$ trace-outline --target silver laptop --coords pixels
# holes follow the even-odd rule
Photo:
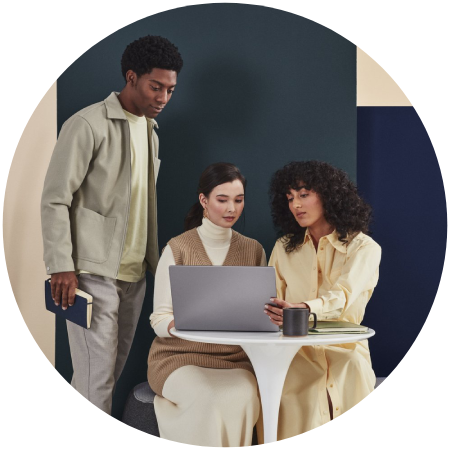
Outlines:
[[[264,305],[270,301],[270,297],[276,297],[275,271],[273,267],[221,266],[191,266],[175,265],[169,267],[175,326],[179,330],[206,331],[243,331],[256,332],[279,331],[279,327],[271,322],[264,312]]]

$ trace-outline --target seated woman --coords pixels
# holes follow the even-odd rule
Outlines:
[[[270,187],[272,215],[275,226],[281,230],[282,237],[276,242],[268,265],[275,266],[278,298],[271,301],[280,307],[267,306],[266,313],[274,324],[283,325],[283,308],[290,307],[307,308],[318,315],[318,320],[338,320],[360,324],[363,319],[366,306],[378,281],[378,271],[381,255],[381,247],[366,234],[372,209],[358,196],[356,188],[344,172],[326,163],[315,161],[290,163],[275,173]],[[373,391],[376,380],[371,364],[368,342],[364,341],[355,343],[326,346],[304,346],[294,358],[287,375],[281,401],[278,434],[278,440],[294,436],[320,426],[347,411]]]
[[[256,381],[251,364],[242,348],[238,346],[199,343],[182,340],[171,335],[170,331],[174,324],[169,274],[169,265],[214,265],[253,266],[266,265],[266,258],[262,246],[255,240],[245,237],[231,229],[242,213],[244,206],[245,179],[237,167],[228,163],[217,163],[209,166],[201,176],[198,189],[199,201],[192,207],[185,220],[185,232],[169,241],[163,252],[156,271],[154,295],[154,311],[150,318],[151,324],[157,335],[151,347],[148,360],[148,382],[157,395],[154,402],[161,437],[174,441],[202,446],[242,446],[251,444],[253,428],[259,416],[260,410]]]

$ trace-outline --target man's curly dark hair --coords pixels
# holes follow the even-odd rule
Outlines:
[[[269,191],[272,217],[275,226],[278,230],[286,252],[288,253],[293,251],[303,244],[306,228],[300,226],[289,208],[287,196],[291,189],[298,190],[300,185],[305,185],[306,189],[315,191],[318,195],[322,202],[325,220],[334,227],[338,235],[339,241],[347,244],[347,237],[360,232],[367,233],[372,211],[370,206],[358,195],[356,187],[350,180],[345,172],[332,166],[328,163],[317,161],[304,161],[300,162],[291,162],[275,173],[272,178]]]
[[[177,71],[177,75],[181,70],[183,65],[183,61],[177,47],[164,37],[158,36],[153,36],[149,35],[138,39],[129,44],[122,55],[121,64],[122,73],[125,79],[128,70],[134,71],[138,77],[151,72],[155,68]]]

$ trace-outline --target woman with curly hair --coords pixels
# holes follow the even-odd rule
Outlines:
[[[270,194],[273,220],[281,235],[274,248],[268,265],[275,266],[278,298],[271,299],[278,307],[267,305],[265,311],[272,322],[278,325],[283,325],[283,309],[287,307],[307,308],[318,315],[318,320],[344,321],[360,324],[363,318],[366,306],[378,281],[378,271],[381,255],[381,247],[367,235],[371,209],[359,196],[355,186],[344,172],[326,163],[317,161],[291,162],[276,172],[271,181]],[[284,439],[305,432],[321,425],[344,413],[360,401],[374,389],[375,377],[371,364],[368,342],[364,340],[360,342],[326,346],[304,346],[294,358],[287,375],[281,399],[278,434],[278,439]]]

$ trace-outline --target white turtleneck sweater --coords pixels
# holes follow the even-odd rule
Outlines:
[[[150,317],[150,322],[157,336],[162,337],[171,337],[167,329],[169,324],[173,319],[173,311],[169,273],[169,265],[175,265],[173,253],[169,245],[167,245],[164,250],[158,264],[155,276],[154,295],[154,311]],[[208,219],[204,218],[201,226],[196,229],[208,256],[213,265],[222,265],[227,255],[230,245],[232,234],[231,228],[224,228],[214,224]],[[261,266],[267,266],[266,256],[263,249],[261,261]]]

